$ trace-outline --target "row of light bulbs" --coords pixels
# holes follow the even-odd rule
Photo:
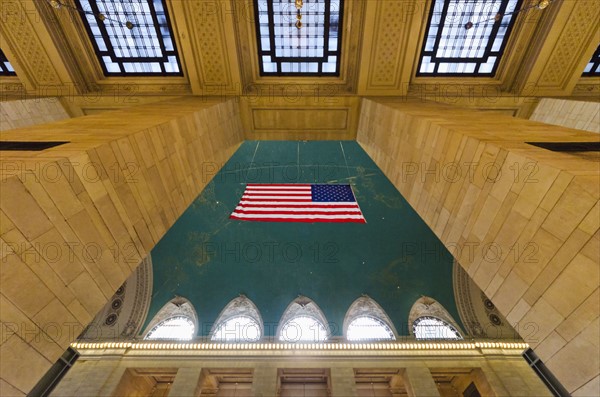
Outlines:
[[[323,344],[313,343],[309,344],[271,343],[243,343],[237,344],[229,343],[156,343],[142,342],[138,343],[130,342],[108,342],[88,343],[76,342],[70,345],[76,349],[124,349],[147,350],[458,350],[481,349],[514,349],[525,350],[530,346],[526,343],[518,342],[468,342],[434,343],[430,342],[416,343],[327,343]]]

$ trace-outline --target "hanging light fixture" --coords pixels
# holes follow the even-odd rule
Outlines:
[[[464,26],[465,30],[469,30],[475,26],[486,22],[493,21],[497,22],[501,20],[504,16],[509,15],[515,15],[521,12],[529,10],[535,8],[542,10],[548,7],[555,0],[540,0],[536,3],[531,5],[512,12],[504,13],[497,13],[493,17],[483,20],[476,22],[468,21]]]
[[[295,0],[295,7],[297,11],[295,25],[297,29],[300,29],[303,25],[301,20],[302,20],[301,10],[303,6],[303,0]]]
[[[76,11],[83,14],[95,16],[99,21],[103,22],[106,20],[113,22],[125,27],[131,31],[135,26],[132,22],[128,21],[124,23],[118,20],[111,18],[107,17],[104,13],[95,13],[91,11],[87,11],[62,2],[58,0],[48,0],[48,4],[55,9],[59,9],[63,7]]]

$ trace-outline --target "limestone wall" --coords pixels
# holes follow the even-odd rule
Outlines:
[[[599,395],[600,349],[599,317],[600,207],[600,170],[597,159],[572,153],[558,153],[525,144],[532,141],[595,141],[598,137],[591,133],[499,115],[491,118],[486,113],[426,102],[364,99],[357,140],[413,207],[454,255],[475,282],[569,391],[576,395]]]
[[[136,107],[123,111],[110,112],[0,133],[1,140],[22,140],[23,135],[33,141],[67,141],[71,143],[36,152],[3,152],[0,161],[0,277],[2,337],[0,341],[0,394],[28,392],[104,305],[235,150],[243,139],[237,102],[202,98],[186,98]]]
[[[600,133],[600,102],[590,102],[578,101],[550,98],[544,98],[539,103],[530,118],[532,120],[555,125],[584,130],[597,133]]]
[[[230,349],[153,349],[127,348],[91,349],[79,348],[82,355],[51,395],[55,397],[132,395],[147,384],[148,378],[132,378],[131,373],[147,374],[158,378],[160,374],[177,372],[173,379],[167,379],[170,397],[251,395],[239,392],[248,389],[240,383],[235,394],[233,382],[250,381],[253,396],[273,397],[281,394],[286,373],[296,377],[300,395],[346,397],[369,395],[401,397],[453,395],[463,395],[464,391],[472,382],[481,394],[487,396],[551,396],[550,392],[521,356],[521,349],[502,348],[472,349],[457,351],[442,349],[399,351],[359,349],[338,350],[313,348],[309,349],[243,348],[234,346]],[[310,374],[316,374],[329,390],[329,394],[314,394],[319,385],[310,381]]]
[[[37,98],[33,99],[6,101],[0,101],[0,131],[26,127],[66,119],[70,117],[58,98]]]

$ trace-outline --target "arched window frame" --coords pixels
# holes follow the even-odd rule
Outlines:
[[[221,312],[213,325],[209,335],[209,340],[217,342],[226,342],[226,339],[214,339],[215,335],[225,323],[232,319],[239,317],[246,317],[251,319],[257,324],[260,334],[258,340],[243,339],[237,340],[232,342],[242,342],[246,343],[259,341],[264,335],[264,327],[262,318],[258,309],[254,303],[244,295],[240,295],[240,296],[232,300]]]
[[[323,327],[326,334],[322,340],[316,340],[312,342],[315,343],[326,341],[329,337],[331,333],[328,323],[323,313],[316,303],[309,298],[302,296],[300,296],[290,303],[284,312],[281,318],[276,333],[277,340],[282,340],[282,332],[284,328],[288,323],[296,318],[303,317],[309,317],[320,323]],[[294,341],[283,341],[287,343],[294,343]],[[308,342],[299,340],[298,342]]]
[[[413,322],[412,327],[412,333],[416,336],[415,330],[421,321],[426,320],[436,320],[444,324],[443,326],[447,327],[450,332],[455,335],[455,337],[449,338],[416,338],[419,340],[462,340],[463,338],[462,334],[451,324],[444,320],[433,316],[420,316]]]
[[[430,317],[441,321],[447,324],[452,329],[458,333],[459,339],[463,339],[465,334],[454,319],[444,307],[439,302],[432,298],[427,296],[423,296],[416,301],[413,305],[410,312],[408,322],[409,331],[410,335],[415,336],[414,329],[415,322],[420,318],[425,318]]]
[[[354,301],[349,308],[345,316],[343,324],[343,333],[346,340],[348,340],[348,328],[353,321],[361,317],[368,317],[380,322],[391,331],[393,339],[361,339],[361,341],[395,340],[398,334],[393,323],[387,314],[378,303],[367,295],[363,295]]]
[[[147,340],[184,340],[182,341],[192,340],[194,337],[196,329],[191,319],[187,316],[180,315],[178,316],[173,316],[161,321],[148,331],[144,339]],[[172,337],[151,337],[152,334],[158,331],[163,327],[167,327],[167,326],[171,327],[170,322],[175,320],[183,320],[192,326],[193,328],[192,334],[190,338]]]
[[[158,325],[170,319],[178,317],[186,317],[194,324],[194,332],[193,337],[196,336],[199,328],[198,317],[194,308],[191,302],[185,298],[181,297],[175,297],[160,309],[147,326],[143,334],[143,339],[146,339],[150,333]]]

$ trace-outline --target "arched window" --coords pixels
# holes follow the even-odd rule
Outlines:
[[[321,342],[325,340],[327,336],[327,332],[325,326],[316,318],[309,316],[302,315],[293,318],[287,321],[282,328],[279,335],[279,340],[287,342]]]
[[[263,331],[261,316],[253,302],[244,295],[240,295],[239,297],[232,300],[222,311],[214,325],[210,335],[211,341],[240,342],[256,342],[262,337]]]
[[[414,335],[416,339],[422,340],[427,339],[456,340],[463,339],[462,334],[457,323],[441,304],[434,299],[426,296],[423,296],[414,303],[409,314],[409,332]]]
[[[380,305],[367,295],[363,295],[352,303],[346,314],[344,321],[344,333],[348,341],[368,341],[395,340],[395,330],[391,321]]]
[[[185,316],[177,316],[161,321],[149,331],[144,339],[149,340],[192,340],[195,333],[195,327],[193,321],[189,318]]]
[[[285,311],[281,318],[277,333],[279,341],[288,342],[322,342],[327,339],[329,332],[327,325],[326,327],[327,322],[321,310],[311,299],[301,296],[291,303]]]
[[[193,339],[196,333],[198,321],[194,307],[188,300],[182,297],[175,297],[161,308],[146,328],[144,339],[149,340],[189,340]]]
[[[361,316],[355,318],[349,325],[347,331],[347,339],[350,341],[361,341],[368,340],[372,341],[377,340],[396,340],[393,332],[388,325],[379,319],[367,316]]]
[[[413,333],[418,340],[436,339],[451,340],[459,340],[463,339],[458,330],[450,324],[436,317],[424,316],[416,319],[413,324]]]

